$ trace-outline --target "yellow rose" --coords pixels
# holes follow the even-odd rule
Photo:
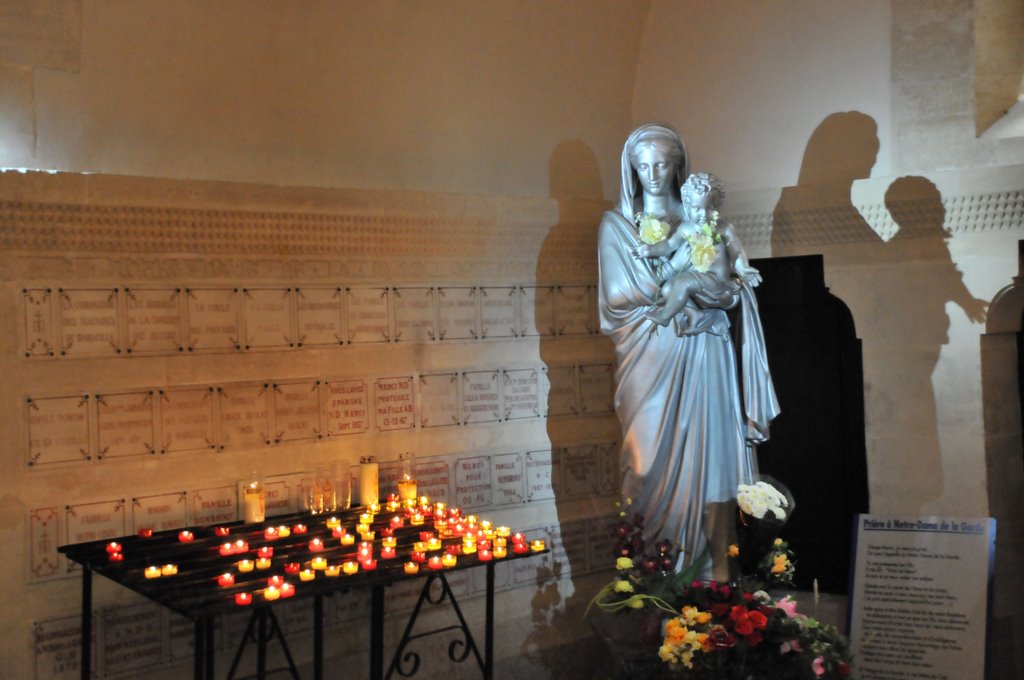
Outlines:
[[[617,580],[614,585],[614,589],[616,592],[629,593],[633,592],[634,588],[630,582],[626,580]]]
[[[616,568],[619,570],[627,570],[633,568],[634,564],[632,559],[627,557],[619,557],[616,561]]]
[[[639,597],[633,596],[635,597],[630,599],[628,606],[635,609],[642,609],[645,605],[643,600]]]
[[[781,538],[776,538],[774,541],[774,546],[777,547],[781,547],[783,542]]]
[[[690,258],[693,265],[693,269],[699,272],[707,272],[715,258],[715,248],[713,240],[705,234],[697,234],[688,239],[691,249]]]
[[[641,215],[638,220],[639,239],[649,245],[655,244],[664,240],[668,237],[669,226],[665,223],[650,215]]]
[[[731,544],[728,549],[728,557],[734,558],[739,555],[739,548],[737,544]]]

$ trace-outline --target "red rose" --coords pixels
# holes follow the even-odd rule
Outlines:
[[[712,647],[716,649],[727,649],[735,646],[735,637],[722,626],[714,626],[708,633],[708,639]]]
[[[754,624],[747,618],[745,617],[735,621],[733,628],[736,633],[742,636],[748,636],[754,632]]]
[[[764,629],[767,624],[767,619],[764,614],[759,611],[750,611],[747,615],[748,620],[750,620],[756,629]]]

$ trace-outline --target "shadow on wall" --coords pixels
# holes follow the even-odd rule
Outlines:
[[[879,147],[874,119],[856,111],[829,115],[810,136],[797,186],[785,188],[773,214],[772,256],[825,250],[831,267],[856,268],[857,284],[845,293],[864,344],[864,369],[867,425],[875,486],[891,505],[906,499],[908,511],[942,495],[944,485],[935,398],[932,378],[942,346],[948,343],[949,318],[945,310],[947,301],[958,304],[972,322],[984,320],[986,303],[971,296],[949,253],[943,199],[933,183],[922,177],[903,177],[894,181],[886,193],[885,202],[897,232],[887,242],[871,228],[849,198],[855,180],[869,177]],[[783,417],[801,411],[800,403],[783,402]]]
[[[533,629],[523,644],[523,652],[535,657],[537,662],[549,671],[549,677],[581,677],[585,675],[599,676],[603,651],[594,640],[582,641],[587,649],[576,647],[572,653],[567,653],[566,645],[578,645],[579,629],[584,626],[583,613],[593,593],[588,591],[589,585],[577,585],[586,569],[586,542],[566,541],[564,562],[552,560],[552,570],[538,569],[537,587],[532,600]],[[603,188],[598,162],[591,148],[582,140],[565,140],[554,149],[549,160],[549,194],[558,204],[558,222],[551,227],[541,247],[536,268],[536,282],[538,286],[561,283],[560,277],[567,269],[562,263],[579,259],[579,252],[566,252],[567,244],[577,243],[581,226],[570,205],[575,201],[603,201]],[[540,329],[539,350],[545,369],[573,364],[576,359],[569,344]],[[575,443],[577,420],[547,417],[546,424],[553,464],[557,462],[565,448]],[[580,499],[568,500],[561,496],[559,486],[552,481],[559,526],[580,520]],[[550,389],[545,414],[552,413],[552,396],[574,391],[572,374],[564,371],[549,371]],[[540,318],[547,308],[539,293],[535,318]],[[565,581],[572,582],[567,591]],[[591,227],[596,233],[597,221]],[[563,598],[562,592],[573,593]]]

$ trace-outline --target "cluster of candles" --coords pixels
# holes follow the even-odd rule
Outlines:
[[[355,556],[338,564],[330,564],[322,553],[328,548],[325,538],[313,537],[306,544],[310,557],[306,563],[288,561],[283,564],[284,574],[305,582],[314,581],[320,573],[329,578],[377,570],[379,560],[388,561],[398,559],[398,540],[394,532],[407,526],[421,527],[431,521],[434,530],[420,530],[403,567],[404,574],[417,575],[423,567],[436,572],[457,566],[460,555],[475,555],[482,563],[504,558],[510,553],[519,554],[544,551],[544,540],[528,541],[525,535],[470,515],[463,517],[459,508],[450,508],[443,502],[431,503],[428,498],[392,494],[383,505],[375,503],[366,506],[353,533],[343,527],[340,519],[332,516],[325,519],[326,527],[342,547],[355,547]],[[269,570],[273,565],[274,547],[269,544],[280,539],[307,534],[310,528],[305,524],[266,526],[261,534],[268,543],[250,550],[249,542],[241,538],[220,544],[218,551],[221,556],[247,556],[234,563],[238,573],[247,574],[257,570]],[[256,595],[270,602],[294,596],[296,585],[281,575],[270,575],[266,581],[266,586],[251,592],[234,593],[234,602],[241,607],[252,604]],[[147,566],[143,572],[147,579],[178,574],[178,565],[168,564],[160,566]],[[219,587],[228,588],[236,585],[235,571],[226,571],[215,578]],[[120,543],[112,542],[106,545],[109,561],[124,561]],[[185,544],[195,541],[194,532],[183,530],[178,533],[178,542]],[[222,539],[230,535],[230,527],[214,527],[213,534]],[[392,514],[386,521],[375,522],[382,511]],[[139,531],[139,536],[152,537],[152,530]],[[445,546],[444,539],[462,538]]]

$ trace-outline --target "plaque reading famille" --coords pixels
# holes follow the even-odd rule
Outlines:
[[[196,388],[160,390],[161,453],[166,453],[207,450],[215,448],[213,406],[213,387],[200,387]]]
[[[475,456],[456,459],[454,465],[454,483],[452,504],[465,508],[474,508],[490,506],[492,502],[492,487],[491,460],[490,456]]]
[[[132,514],[133,532],[137,532],[143,528],[150,528],[156,531],[161,531],[181,528],[188,525],[187,515],[188,507],[187,491],[176,492],[137,497],[132,499]]]
[[[378,378],[375,383],[375,400],[376,422],[378,429],[384,431],[404,429],[412,429],[415,425],[413,377],[401,376],[395,377]]]
[[[542,390],[547,394],[547,416],[556,416],[573,415],[578,413],[576,393],[576,371],[574,366],[554,366],[543,370],[546,378],[546,390]]]
[[[320,346],[344,344],[344,336],[342,324],[343,313],[341,288],[302,288],[296,290],[297,330],[297,343],[298,347],[309,346]]]
[[[238,448],[270,444],[267,399],[270,385],[262,383],[251,384],[235,384],[225,387],[218,387],[220,410],[220,447]]]
[[[557,288],[555,313],[558,335],[586,335],[594,332],[593,309],[591,302],[591,286],[561,286]]]
[[[149,289],[125,288],[125,311],[127,327],[126,352],[134,354],[166,354],[180,351],[183,347],[182,336],[182,326],[181,295],[178,289],[171,288],[157,289]]]
[[[550,553],[554,573],[560,578],[566,578],[573,574],[580,575],[589,571],[588,560],[587,531],[586,520],[552,525],[548,527]]]
[[[273,383],[274,425],[274,442],[318,439],[323,431],[319,421],[320,414],[319,390],[321,381],[310,379],[304,381]]]
[[[98,458],[112,458],[155,453],[155,435],[153,405],[153,391],[96,395],[98,442]]]
[[[284,349],[294,346],[292,326],[292,292],[290,288],[268,289],[244,288],[242,293],[245,328],[244,349]]]
[[[50,357],[55,356],[55,351],[53,316],[53,296],[50,288],[45,289],[22,289],[24,318],[23,316],[24,351],[25,357]]]
[[[571,498],[575,497],[596,496],[600,494],[600,478],[598,466],[598,457],[599,447],[595,445],[584,445],[565,448],[563,453],[561,470],[564,495]]]
[[[31,510],[28,515],[28,537],[30,558],[29,563],[29,576],[31,581],[39,581],[60,576],[65,569],[62,555],[57,552],[57,548],[61,543],[61,511],[56,507],[44,507]]]
[[[417,481],[418,492],[421,496],[426,495],[431,501],[450,503],[450,469],[449,460],[442,458],[425,460],[418,460],[415,465],[415,473]]]
[[[66,544],[70,544],[100,540],[122,536],[126,534],[125,503],[123,499],[112,500],[66,506],[65,524],[66,532]]]
[[[504,379],[504,416],[506,420],[541,417],[542,413],[540,400],[540,371],[534,368],[503,371]]]
[[[551,450],[526,452],[526,497],[529,502],[554,499],[555,476],[556,477],[553,458]]]
[[[458,340],[479,339],[477,320],[477,300],[476,289],[471,287],[453,288],[447,288],[441,287],[437,292],[439,326],[438,335],[439,340]]]
[[[60,355],[70,357],[91,357],[114,356],[121,352],[118,336],[118,289],[59,289],[61,341]]]
[[[459,425],[459,416],[458,373],[444,373],[443,374],[421,375],[419,379],[420,403],[420,424],[423,428],[455,425]]]
[[[578,371],[580,406],[580,413],[593,414],[611,413],[613,409],[614,397],[614,366],[610,364],[597,364],[595,365],[580,365]]]
[[[434,298],[434,288],[393,288],[393,301],[395,312],[395,331],[394,338],[396,342],[404,342],[423,343],[435,340],[436,336],[435,325]]]
[[[518,295],[518,287],[480,287],[481,329],[480,338],[497,338],[518,337],[520,325],[518,321],[516,308]]]
[[[521,453],[508,453],[495,455],[491,457],[492,476],[494,488],[492,502],[493,506],[502,506],[522,503],[525,499],[524,492],[524,470],[523,457]]]
[[[237,502],[237,494],[235,486],[231,485],[195,490],[191,492],[192,504],[192,523],[198,525],[217,524],[235,521],[239,516]]]
[[[605,495],[616,494],[620,489],[622,476],[619,465],[620,455],[620,446],[616,443],[610,443],[599,446],[598,463],[600,474],[601,493]]]
[[[547,336],[556,334],[556,330],[554,314],[555,300],[555,290],[554,286],[536,287],[520,287],[520,315],[521,321],[519,335],[524,336]]]
[[[43,398],[28,398],[26,416],[28,425],[29,443],[28,465],[31,466],[91,459],[90,422],[88,411],[89,395],[82,396]]]
[[[326,433],[331,436],[358,434],[367,432],[370,426],[370,404],[368,383],[363,380],[328,380],[324,386],[324,412]]]
[[[391,340],[389,320],[389,294],[387,288],[349,288],[346,295],[346,326],[349,343],[366,343],[387,342]]]
[[[162,611],[153,604],[147,603],[136,605],[111,608],[102,610],[104,668],[107,676],[117,676],[133,671],[156,667],[163,663],[163,648]]]
[[[35,622],[33,626],[33,636],[35,680],[77,680],[82,677],[81,670],[81,661],[82,619],[81,614]],[[91,670],[95,673],[97,655],[95,653],[95,626],[91,643]]]
[[[233,288],[213,289],[194,289],[186,289],[188,341],[187,346],[189,351],[226,350],[240,350],[240,335],[238,299],[238,290]]]
[[[462,415],[464,424],[501,421],[502,417],[500,386],[500,371],[479,371],[463,372],[462,377]]]

